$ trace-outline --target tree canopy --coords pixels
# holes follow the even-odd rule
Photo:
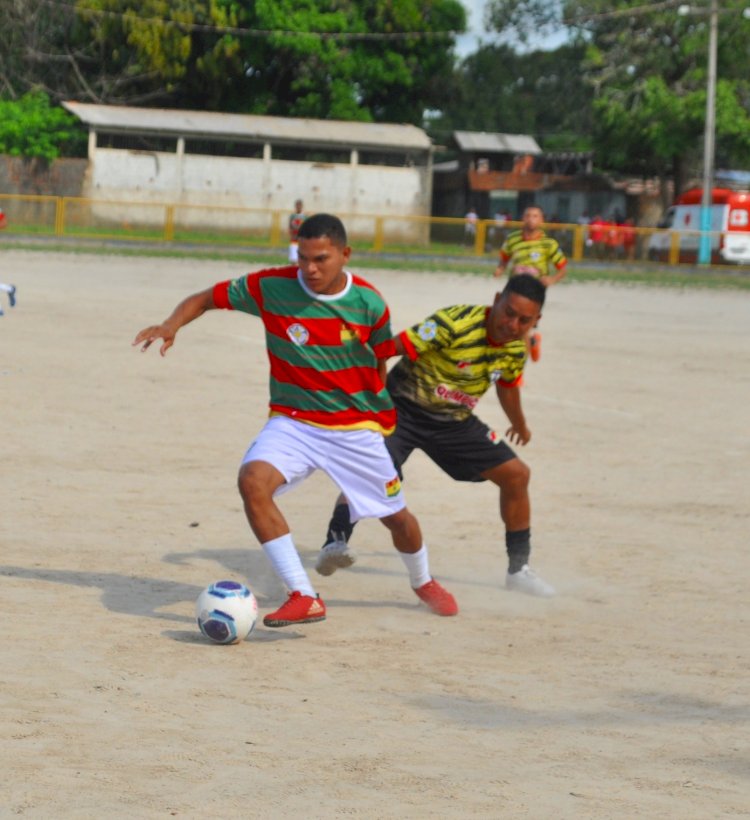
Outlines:
[[[454,74],[452,88],[437,117],[432,119],[429,126],[430,133],[439,142],[446,140],[453,130],[461,130],[532,134],[546,151],[587,151],[591,144],[591,90],[580,78],[580,64],[586,54],[582,45],[565,45],[554,51],[519,54],[509,45],[490,45],[481,48],[463,61]]]
[[[51,106],[47,96],[39,92],[29,92],[17,101],[0,100],[0,154],[29,158],[37,158],[50,161],[58,157],[66,148],[72,151],[75,147],[85,145],[86,138],[75,117],[60,107]]]
[[[0,29],[8,33],[8,46],[0,57],[0,94],[16,98],[32,88],[42,89],[55,100],[69,98],[98,103],[152,105],[265,114],[370,121],[420,122],[423,108],[437,104],[452,73],[455,35],[465,30],[466,12],[458,0],[324,0],[146,0],[79,0],[53,5],[40,0],[6,0],[0,11]]]
[[[521,40],[550,27],[566,24],[586,51],[580,66],[581,78],[591,88],[593,112],[592,135],[599,165],[612,170],[674,176],[679,191],[688,175],[695,175],[700,167],[705,123],[708,53],[708,3],[685,4],[687,14],[678,14],[678,2],[645,4],[640,0],[567,0],[557,5],[534,0],[491,0],[490,19],[494,27],[514,31]],[[746,71],[750,49],[750,23],[741,15],[746,3],[724,0],[719,19],[718,75],[716,105],[716,161],[728,165],[744,165],[750,161],[750,83]]]

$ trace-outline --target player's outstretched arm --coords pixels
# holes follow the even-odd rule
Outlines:
[[[192,295],[180,302],[169,317],[161,324],[147,327],[139,332],[132,343],[134,347],[142,343],[141,351],[145,352],[155,340],[159,338],[163,340],[159,353],[164,356],[169,348],[173,345],[177,331],[182,327],[196,319],[208,310],[214,309],[213,288],[208,289]]]
[[[527,426],[521,404],[520,387],[503,387],[499,383],[496,387],[498,398],[502,408],[511,424],[510,428],[506,431],[506,435],[511,443],[525,445],[531,440],[531,432]]]
[[[540,277],[540,281],[546,286],[550,286],[558,283],[564,278],[567,272],[567,267],[564,265],[555,270],[555,273]]]

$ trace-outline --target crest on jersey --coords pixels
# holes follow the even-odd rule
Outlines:
[[[359,335],[356,329],[347,326],[346,324],[342,323],[340,334],[340,339],[342,344],[349,342],[356,341],[359,339]]]
[[[427,320],[418,327],[417,332],[418,335],[421,340],[427,342],[435,339],[437,332],[437,323],[433,320]]]
[[[287,335],[293,343],[299,346],[303,345],[307,343],[310,335],[308,329],[303,325],[299,323],[294,323],[287,328]]]

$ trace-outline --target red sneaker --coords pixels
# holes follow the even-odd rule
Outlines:
[[[529,338],[529,350],[532,361],[537,362],[541,356],[541,342],[542,338],[540,333],[534,331]]]
[[[414,590],[418,597],[435,613],[442,616],[455,616],[458,612],[458,607],[455,598],[435,580],[433,579],[422,586]]]
[[[315,622],[325,620],[326,616],[326,610],[324,602],[317,596],[313,597],[303,595],[298,591],[289,592],[288,600],[276,611],[265,616],[263,620],[264,625],[270,627],[281,627],[290,625]]]

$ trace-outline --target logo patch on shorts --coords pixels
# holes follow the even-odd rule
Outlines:
[[[299,346],[303,345],[307,343],[310,335],[308,329],[303,325],[299,323],[294,323],[287,328],[287,334],[292,342]]]
[[[433,320],[427,320],[420,325],[417,331],[418,336],[421,340],[426,342],[435,339],[437,332],[437,323]]]
[[[389,481],[385,485],[386,497],[391,498],[397,496],[401,490],[401,484],[400,480],[398,476]]]
[[[494,444],[498,444],[502,438],[493,430],[489,430],[487,434],[487,438]]]

